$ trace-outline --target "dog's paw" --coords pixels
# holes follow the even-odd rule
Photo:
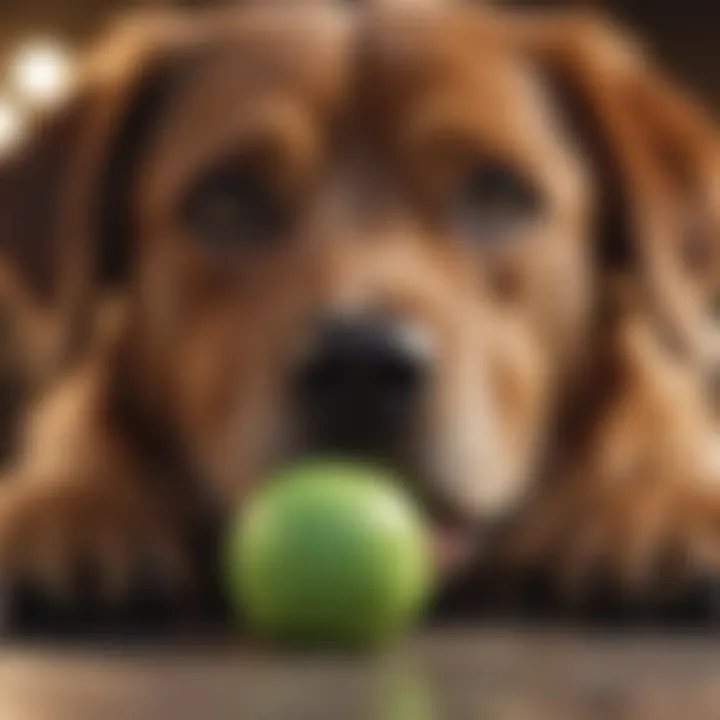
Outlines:
[[[142,495],[108,483],[84,481],[34,481],[24,479],[6,481],[0,488],[0,611],[5,632],[74,633],[133,628],[155,630],[178,618],[191,594],[191,576],[187,550],[182,544],[179,529],[162,510],[151,506]]]
[[[511,534],[496,562],[511,589],[507,597],[523,610],[547,616],[574,614],[593,621],[676,622],[686,625],[720,620],[720,494],[716,489],[679,486],[655,486],[608,490],[582,491],[557,495],[535,508]]]

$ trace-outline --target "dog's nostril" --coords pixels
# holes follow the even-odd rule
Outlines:
[[[401,422],[404,413],[409,410],[420,393],[426,375],[428,358],[422,355],[421,349],[407,341],[407,333],[392,325],[364,320],[360,321],[335,321],[327,324],[318,336],[314,351],[299,375],[299,393],[305,414],[324,423],[345,422],[349,416],[354,418],[355,425],[374,422]]]
[[[355,395],[360,404],[391,402],[401,400],[405,395],[409,400],[421,383],[422,372],[414,363],[405,358],[379,355],[375,357],[363,357],[354,359],[345,357],[328,358],[309,368],[304,379],[304,392],[313,401],[327,401],[348,399]]]
[[[376,388],[397,392],[412,392],[420,384],[423,374],[419,365],[414,359],[404,355],[391,355],[375,366],[372,373],[372,383]]]
[[[342,388],[346,380],[346,372],[345,363],[334,358],[326,358],[322,361],[314,362],[305,368],[301,378],[301,392],[310,397],[319,397],[334,393]]]

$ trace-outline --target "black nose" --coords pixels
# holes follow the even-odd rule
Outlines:
[[[429,367],[427,352],[405,327],[382,321],[340,319],[326,323],[319,334],[313,352],[300,372],[297,386],[302,415],[315,444],[334,449],[369,451],[380,451],[394,443],[405,433],[421,398]]]

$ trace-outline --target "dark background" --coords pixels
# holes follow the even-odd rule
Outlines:
[[[711,102],[716,109],[720,108],[720,0],[598,0],[591,2],[580,0],[525,0],[511,3],[515,5],[534,6],[554,6],[595,7],[621,21],[639,34],[674,76]]]
[[[603,7],[608,12],[637,30],[677,78],[696,89],[713,103],[716,108],[720,106],[720,0],[596,0],[583,4]],[[0,54],[8,53],[15,43],[29,34],[58,34],[75,42],[81,42],[89,37],[119,10],[140,7],[171,5],[196,6],[226,4],[242,0],[133,0],[0,0]],[[582,5],[584,0],[504,0],[509,4],[536,5]]]

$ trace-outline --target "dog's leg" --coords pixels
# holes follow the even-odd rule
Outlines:
[[[593,423],[585,443],[578,448],[570,472],[551,479],[499,543],[493,565],[524,590],[524,599],[547,610],[566,612],[573,608],[604,619],[651,617],[701,621],[720,616],[720,443],[703,389],[692,373],[684,372],[648,333],[633,327],[623,338],[620,382]]]
[[[84,368],[47,397],[32,415],[20,460],[0,484],[0,605],[8,628],[30,630],[96,629],[102,624],[118,627],[128,622],[160,626],[190,604],[194,591],[194,528],[172,479],[154,477],[129,439],[116,429],[104,396],[107,378],[93,368]]]
[[[160,622],[170,618],[171,612],[177,610],[189,589],[190,573],[181,520],[154,498],[113,477],[41,477],[15,476],[7,479],[0,490],[0,589],[7,628],[26,630],[73,630],[107,621]]]

